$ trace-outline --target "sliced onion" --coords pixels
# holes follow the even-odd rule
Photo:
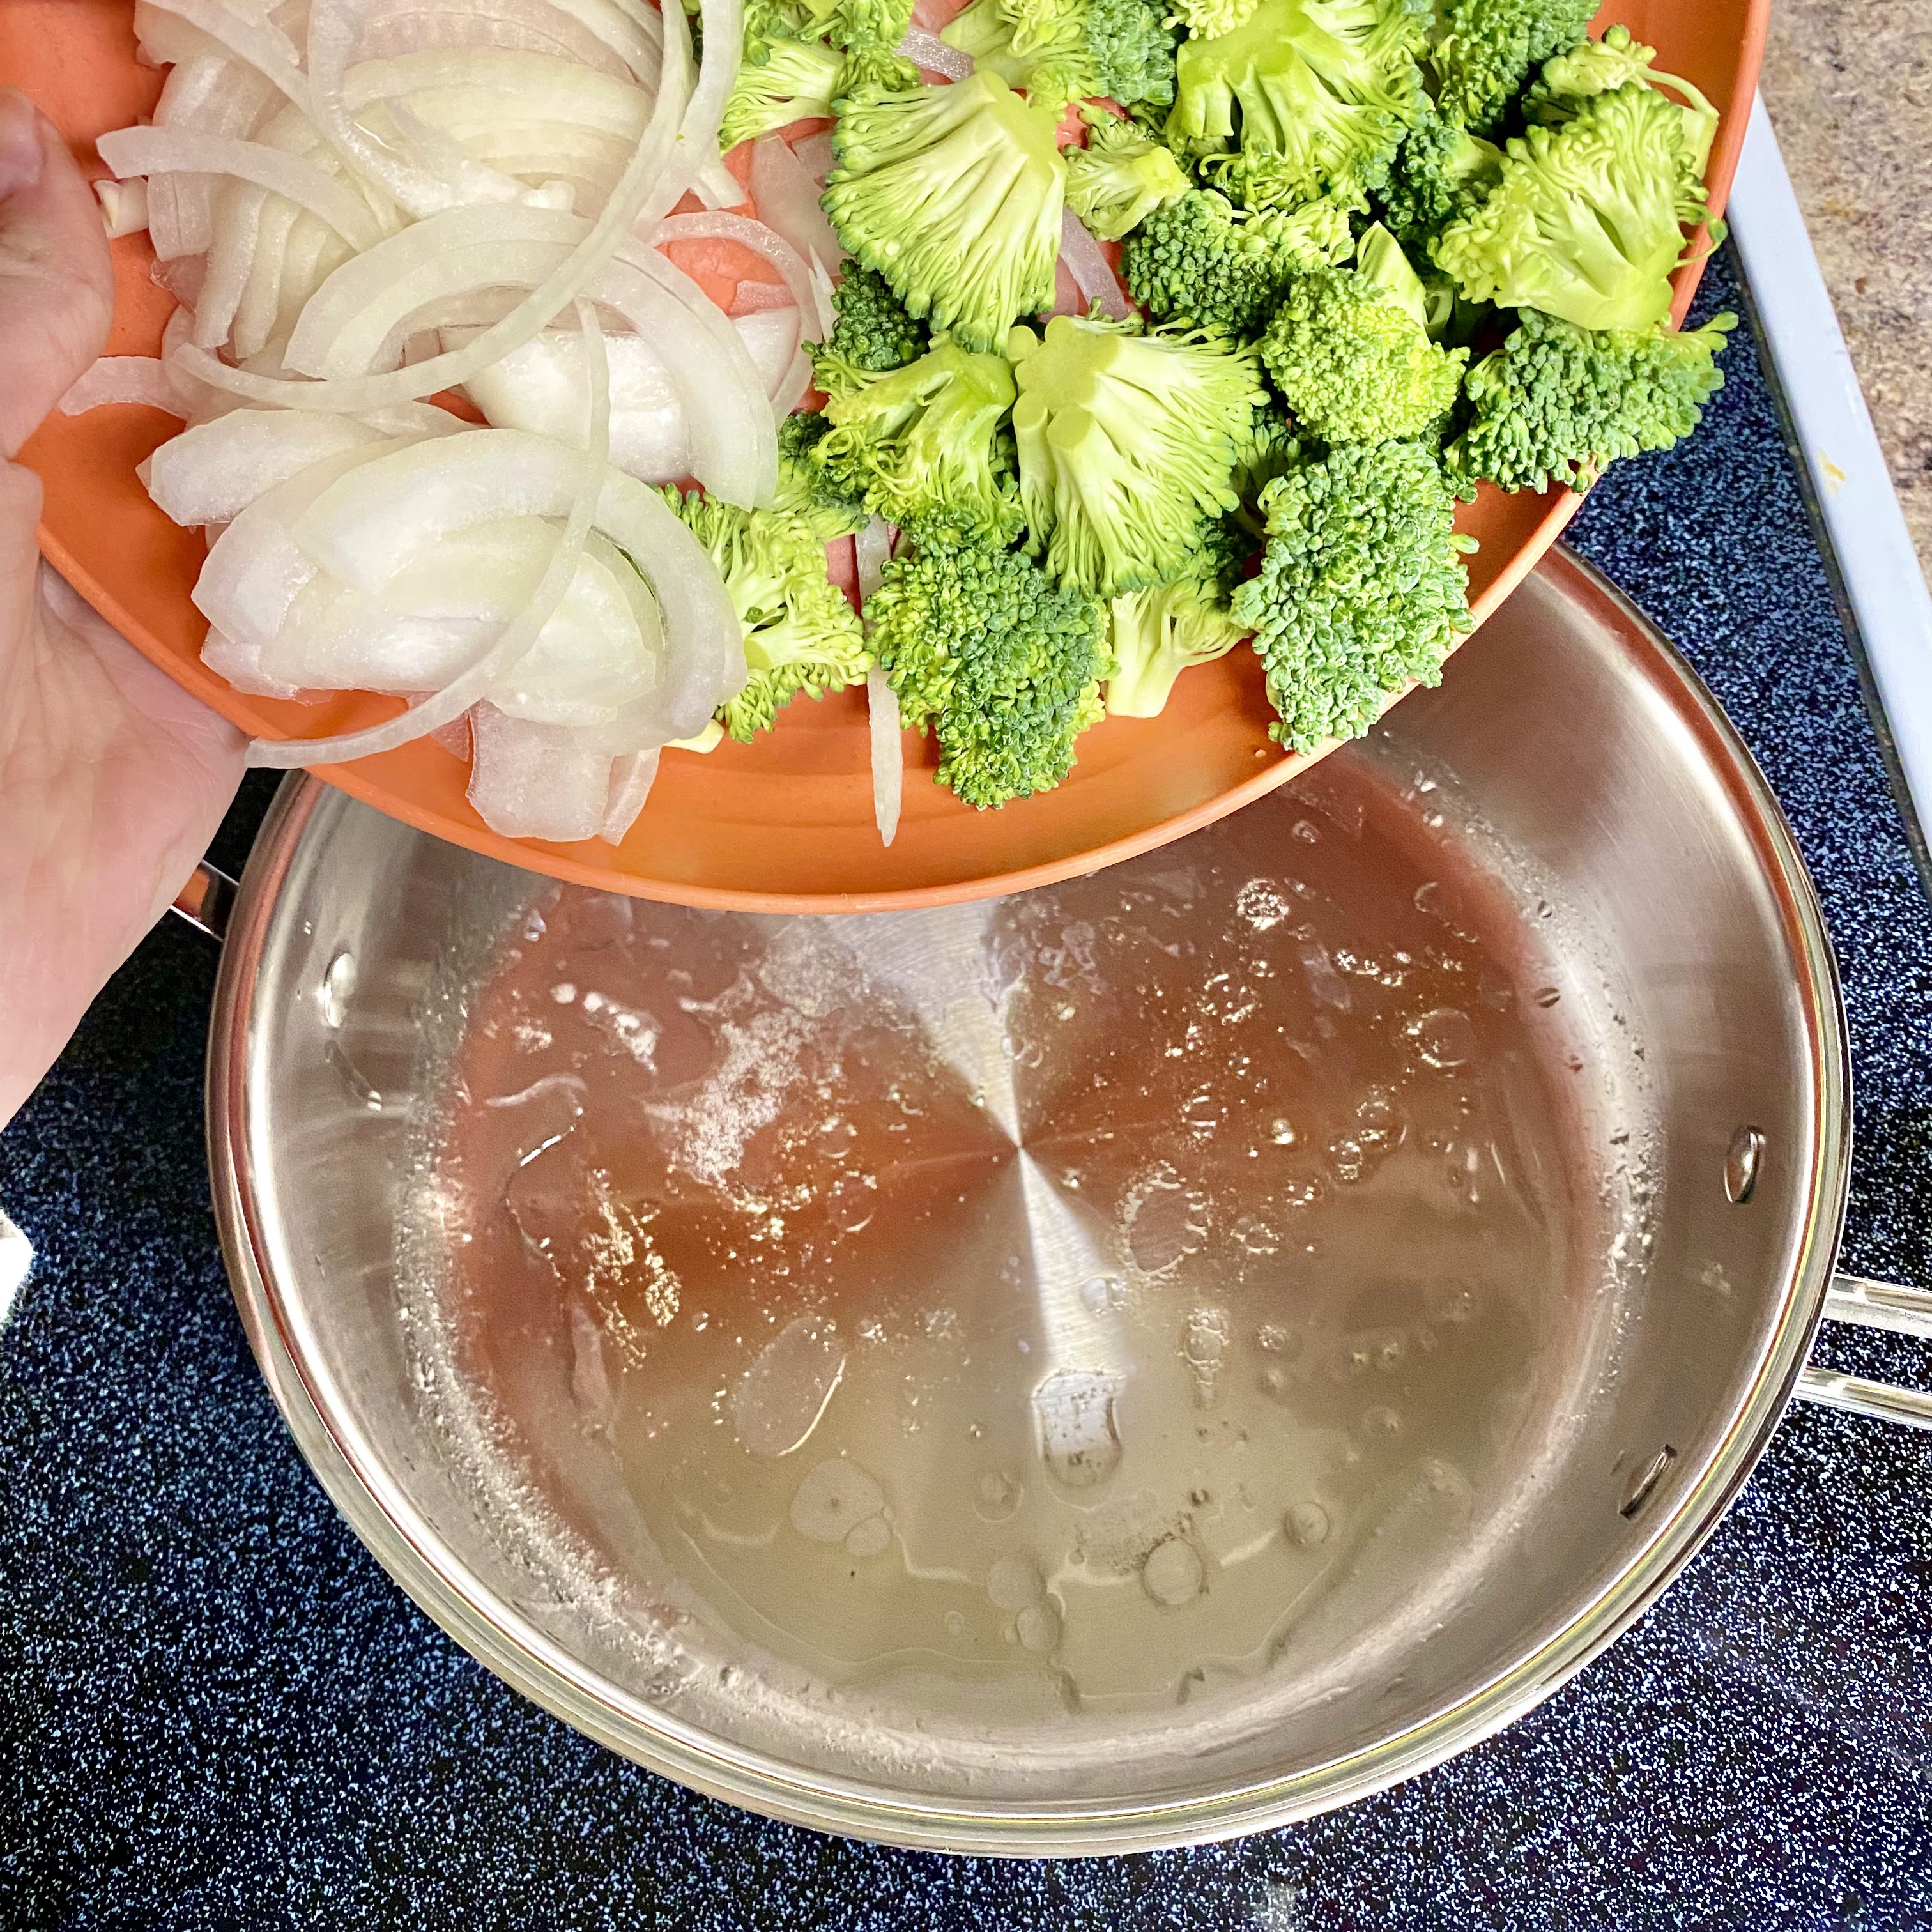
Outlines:
[[[836,157],[833,136],[829,132],[821,132],[801,138],[791,144],[794,155],[807,172],[822,187],[824,178],[833,165]]]
[[[677,176],[666,172],[684,108],[688,68],[673,55],[688,38],[674,32],[668,42],[664,77],[643,139],[598,219],[554,272],[512,311],[464,347],[404,370],[322,382],[281,380],[229,368],[194,344],[179,351],[181,364],[190,375],[255,401],[357,413],[454,387],[535,337],[587,286],[633,225],[650,227],[666,212],[679,190]],[[711,37],[711,10],[736,7],[736,0],[706,0],[707,45]]]
[[[244,138],[251,134],[271,103],[279,100],[279,91],[266,76],[242,61],[230,58],[224,50],[215,50],[190,56],[172,66],[152,118],[155,126]]]
[[[856,580],[862,608],[879,589],[885,564],[890,556],[895,528],[876,514],[857,533],[855,543]]]
[[[678,392],[662,361],[644,338],[633,332],[607,338],[610,374],[610,460],[616,467],[649,483],[676,482],[691,474],[689,444]],[[584,380],[580,342],[575,332],[552,329],[471,380],[466,391],[490,424],[567,440],[577,433]],[[443,332],[446,344],[472,332],[452,328]]]
[[[875,665],[868,671],[868,736],[873,800],[876,824],[884,845],[892,844],[899,824],[904,790],[904,770],[901,710],[898,698],[884,668]]]
[[[774,416],[781,420],[796,410],[812,388],[815,374],[809,356],[801,349],[795,352],[781,381],[772,392],[772,401]]]
[[[789,386],[794,363],[803,358],[809,371],[809,362],[797,348],[796,311],[788,306],[782,309],[760,310],[732,318],[733,326],[746,346],[750,359],[772,400],[775,414],[789,413],[778,409],[778,398]]]
[[[262,652],[260,645],[240,644],[215,628],[209,629],[200,654],[203,664],[226,680],[233,688],[246,694],[292,700],[304,700],[304,693],[301,687],[286,684],[266,674],[262,669]]]
[[[897,49],[898,53],[923,70],[939,74],[953,81],[962,80],[974,74],[975,65],[973,56],[947,44],[935,35],[916,26],[909,27]]]
[[[620,843],[645,806],[658,772],[662,754],[657,747],[619,758],[612,770],[604,815],[596,836],[613,845]]]
[[[713,212],[670,217],[658,224],[652,239],[656,246],[680,240],[727,239],[735,242],[776,266],[807,328],[806,340],[820,340],[830,332],[834,319],[830,313],[820,314],[817,293],[806,256],[793,241],[764,221],[731,213]],[[788,155],[782,142],[773,143]],[[754,177],[758,165],[754,149]]]
[[[782,284],[746,280],[739,283],[729,313],[735,322],[747,316],[782,310],[794,319],[791,327],[792,340],[796,340],[796,307],[789,290]]]
[[[170,39],[160,16],[170,16],[184,22],[254,68],[290,100],[308,111],[310,92],[293,44],[261,10],[224,4],[224,0],[137,0],[135,12],[136,33],[165,59],[177,60],[207,50],[191,39]],[[182,51],[167,52],[172,45]]]
[[[168,367],[160,357],[110,356],[97,359],[60,399],[58,406],[62,415],[75,416],[99,406],[118,404],[134,404],[156,408],[185,418],[189,407],[172,379]]]
[[[381,431],[355,419],[320,412],[236,410],[190,430],[163,444],[138,469],[151,498],[176,523],[186,527],[230,522],[257,499],[320,460],[386,440]]]
[[[93,183],[94,190],[100,204],[106,236],[111,241],[146,229],[149,223],[147,183],[141,179],[128,182],[99,180]]]
[[[448,599],[465,585],[418,581],[445,537],[497,516],[556,518],[568,508],[584,459],[559,442],[509,430],[472,430],[432,448],[380,455],[360,478],[350,474],[355,454],[342,458],[344,482],[296,515],[289,548],[311,574],[320,563],[330,580],[424,608],[440,596],[442,610],[458,613],[478,607]],[[657,491],[615,470],[606,472],[596,526],[636,566],[655,592],[669,647],[662,683],[651,694],[652,730],[632,730],[628,743],[606,740],[606,751],[635,750],[699,732],[718,706],[741,688],[746,674],[742,628],[710,556]],[[274,493],[238,518],[210,556],[212,567],[235,533],[254,520],[262,577],[274,545],[260,538],[264,510],[273,510]],[[272,599],[257,588],[254,610],[272,616]],[[298,492],[305,479],[299,477],[284,488]],[[196,598],[214,614],[200,588]]]
[[[411,163],[372,137],[358,124],[344,101],[346,72],[354,57],[370,0],[311,0],[308,31],[307,63],[310,112],[320,130],[344,160],[379,182],[410,214],[418,218],[447,208],[478,202],[518,202],[523,194],[521,184],[458,155],[451,158],[448,172],[433,172]]]
[[[472,739],[470,725],[470,714],[466,713],[460,718],[427,734],[434,742],[458,759],[467,764],[472,756]]]
[[[597,836],[609,814],[612,782],[612,757],[588,744],[572,728],[512,718],[484,702],[470,714],[473,752],[468,794],[470,802],[488,826],[501,836],[571,843]]]
[[[267,190],[251,183],[230,180],[218,184],[215,200],[215,236],[195,307],[193,348],[202,351],[211,350],[227,340],[255,261],[261,238]]]
[[[602,205],[646,124],[650,100],[644,89],[629,81],[549,56],[474,47],[420,52],[392,59],[362,62],[346,71],[342,97],[347,111],[360,117],[372,107],[388,116],[400,132],[415,129],[416,142],[454,140],[475,160],[522,180],[564,180],[573,185],[575,206],[587,214]]]
[[[296,599],[317,574],[315,563],[298,547],[290,531],[292,522],[333,485],[356,468],[386,457],[400,446],[385,442],[354,448],[317,462],[264,494],[238,514],[213,543],[192,593],[193,602],[213,626],[238,642],[264,651],[271,650]]]
[[[347,382],[374,362],[398,360],[410,328],[428,320],[452,326],[451,297],[484,284],[541,286],[585,226],[575,218],[553,210],[488,207],[448,210],[408,228],[340,268],[310,302],[285,351],[288,364]],[[698,286],[653,249],[638,248],[634,256],[605,264],[590,289],[596,300],[624,317],[669,371],[682,404],[693,475],[714,494],[742,508],[771,502],[776,488],[776,442],[768,387],[750,358],[743,338]],[[418,366],[466,363],[494,332],[486,327],[464,347]],[[300,404],[309,393],[297,386],[291,400]],[[488,380],[478,370],[465,380]]]
[[[711,493],[740,508],[769,505],[776,496],[777,473],[776,427],[767,396],[740,332],[694,282],[655,250],[646,251],[634,266],[675,300],[704,334],[714,361],[712,374],[671,364],[682,397],[692,448],[693,474]],[[674,344],[664,344],[668,362]],[[613,263],[613,271],[632,265]]]
[[[640,22],[629,8],[597,6],[595,0],[374,0],[366,14],[357,52],[364,61],[392,58],[418,52],[482,46],[549,55],[618,76],[629,70],[647,86],[656,86],[662,34],[653,11],[650,22]]]
[[[744,192],[723,164],[717,142],[723,115],[740,69],[744,33],[742,0],[702,0],[701,16],[703,50],[698,78],[680,138],[682,173],[710,207],[724,208],[739,205]],[[667,40],[688,35],[688,24],[681,19],[672,24]]]
[[[590,303],[580,300],[576,306],[586,346],[590,383],[588,448],[574,462],[578,471],[565,529],[530,604],[486,652],[447,686],[381,725],[320,740],[291,742],[255,740],[249,748],[250,764],[279,769],[347,761],[394,748],[461,716],[527,654],[573,580],[598,506],[608,467],[608,386],[602,334]],[[416,446],[451,448],[457,445]]]
[[[790,147],[776,135],[766,135],[754,145],[751,170],[752,193],[763,220],[784,239],[803,261],[816,263],[825,272],[837,268],[847,253],[820,205],[820,186]],[[820,332],[809,339],[822,340],[830,334],[834,322],[827,292],[819,314]],[[814,308],[801,302],[802,313],[810,314]]]
[[[165,128],[134,127],[101,134],[97,143],[102,160],[121,178],[171,172],[224,175],[252,183],[314,212],[358,250],[373,246],[380,234],[366,202],[335,178],[301,157],[260,143]]]
[[[1087,303],[1100,302],[1102,314],[1112,319],[1125,319],[1134,314],[1098,243],[1070,207],[1064,209],[1060,260],[1066,265]]]

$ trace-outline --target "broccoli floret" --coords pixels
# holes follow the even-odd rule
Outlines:
[[[1719,114],[1702,92],[1686,80],[1652,70],[1656,50],[1636,41],[1627,28],[1613,25],[1600,41],[1586,40],[1545,63],[1540,77],[1525,96],[1522,105],[1524,118],[1531,122],[1554,124],[1570,118],[1580,102],[1628,86],[1646,86],[1683,95],[1684,139],[1688,166],[1701,178],[1718,127]]]
[[[937,776],[965,802],[983,809],[1057,785],[1073,764],[1077,735],[1102,715],[1100,683],[1111,671],[1102,606],[1071,586],[1056,586],[1027,559],[944,519],[916,526],[910,550],[886,565],[882,584],[868,604],[872,646],[898,696],[904,724],[937,735],[941,755]]]
[[[1252,545],[1243,541],[1228,518],[1206,525],[1203,544],[1182,574],[1168,584],[1112,598],[1108,606],[1111,646],[1116,668],[1106,688],[1108,714],[1147,718],[1160,713],[1180,672],[1190,665],[1220,658],[1249,634],[1232,616],[1228,602]]]
[[[1135,124],[1107,116],[1093,128],[1085,148],[1066,151],[1067,203],[1093,233],[1102,238],[1118,240],[1156,209],[1191,192],[1192,184],[1165,146],[1152,141]]]
[[[1166,25],[1165,8],[1150,0],[974,0],[941,31],[940,38],[1040,104],[1063,104],[1072,99],[1107,96],[1124,105],[1171,103],[1174,92],[1174,32]]]
[[[742,626],[749,676],[745,688],[716,714],[728,734],[742,742],[773,725],[778,710],[802,691],[815,698],[862,680],[872,664],[858,614],[827,577],[823,542],[808,518],[782,508],[742,510],[696,492],[682,495],[674,487],[663,492],[666,500],[710,554]]]
[[[941,333],[926,356],[902,369],[865,378],[860,386],[832,398],[825,412],[832,428],[813,448],[812,458],[840,492],[862,497],[870,510],[890,522],[904,526],[944,513],[1005,542],[1016,535],[1020,518],[1010,454],[998,430],[1016,400],[1015,381],[1004,357],[964,350]]]
[[[1439,80],[1437,104],[1444,118],[1479,130],[1491,127],[1539,64],[1582,38],[1595,10],[1594,0],[1438,0],[1430,60]]]
[[[806,518],[822,543],[856,532],[868,522],[871,513],[860,497],[845,493],[825,470],[812,460],[812,452],[832,428],[823,412],[798,411],[787,416],[778,427],[778,478],[774,507]]]
[[[1013,412],[1022,500],[1031,543],[1056,579],[1107,597],[1168,579],[1179,573],[1199,541],[1202,518],[1237,507],[1229,478],[1235,454],[1250,431],[1253,407],[1265,398],[1253,356],[1229,352],[1213,338],[1134,334],[1106,325],[1060,316],[1048,322],[1043,340],[1016,328],[1008,346],[1020,395]]]
[[[864,84],[903,86],[916,83],[917,69],[895,53],[910,23],[913,0],[776,0],[776,3],[801,22],[793,30],[802,38],[821,38],[854,57],[843,82],[848,89]],[[774,0],[753,0],[753,4],[772,5]]]
[[[861,263],[849,260],[832,296],[836,326],[825,343],[806,345],[814,364],[816,386],[830,395],[843,393],[861,386],[867,376],[903,367],[924,352],[928,332],[908,311],[882,276]]]
[[[1195,155],[1209,156],[1239,143],[1240,158],[1216,163],[1226,186],[1251,202],[1285,206],[1328,192],[1356,206],[1366,206],[1366,184],[1381,172],[1423,98],[1418,56],[1423,25],[1412,0],[1262,0],[1234,32],[1187,40],[1178,52],[1176,104],[1167,126],[1169,140]]]
[[[1446,227],[1435,242],[1434,258],[1469,300],[1540,309],[1585,328],[1643,330],[1664,320],[1672,302],[1671,274],[1685,251],[1680,224],[1702,218],[1705,192],[1686,164],[1679,110],[1662,94],[1647,88],[1624,88],[1581,102],[1574,118],[1555,128],[1534,124],[1508,142],[1498,183],[1471,212]]]
[[[1303,445],[1280,402],[1271,395],[1254,410],[1248,430],[1238,444],[1229,483],[1242,507],[1225,520],[1231,528],[1238,524],[1258,532],[1263,526],[1258,517],[1250,517],[1248,506],[1256,503],[1269,482],[1296,465],[1303,456]]]
[[[1157,0],[1090,0],[1086,37],[1099,92],[1124,106],[1165,106],[1175,98],[1176,35],[1168,22],[1168,9]]]
[[[1259,0],[1175,0],[1174,15],[1188,27],[1191,38],[1217,38],[1234,32],[1250,19]]]
[[[881,274],[914,314],[948,329],[969,349],[994,347],[1016,316],[1052,306],[1064,212],[1066,170],[1057,148],[1055,112],[1024,102],[995,75],[982,71],[957,83],[895,92],[866,89],[842,102],[836,137],[838,166],[830,176],[822,204],[853,255]]]
[[[1210,190],[1196,190],[1155,208],[1126,240],[1120,266],[1130,293],[1154,316],[1180,326],[1216,329],[1238,339],[1258,333],[1292,274],[1346,260],[1354,248],[1346,211],[1333,201],[1317,201],[1292,212],[1238,212],[1224,196]]]
[[[1298,752],[1365,732],[1387,702],[1412,681],[1433,685],[1456,635],[1471,628],[1466,580],[1457,554],[1474,546],[1453,532],[1454,500],[1433,453],[1415,442],[1340,446],[1319,460],[1304,460],[1268,486],[1262,500],[1269,538],[1259,574],[1240,585],[1232,601],[1234,619],[1252,629],[1270,700],[1280,716],[1270,734]]]
[[[1261,341],[1259,350],[1270,378],[1304,430],[1334,443],[1414,440],[1436,430],[1456,400],[1468,351],[1441,350],[1394,297],[1348,270],[1330,270],[1297,280]]]
[[[800,118],[830,116],[844,63],[844,56],[820,41],[782,36],[756,40],[747,32],[745,56],[725,109],[719,134],[720,146],[726,149]]]
[[[1426,245],[1448,224],[1469,210],[1499,178],[1502,151],[1425,104],[1387,167],[1373,183],[1373,197],[1389,230],[1406,244]]]
[[[1467,350],[1445,350],[1431,342],[1424,324],[1396,296],[1364,273],[1331,268],[1295,278],[1261,340],[1259,354],[1274,384],[1303,428],[1334,444],[1414,440],[1431,434],[1455,405],[1467,359]]]
[[[1446,455],[1450,475],[1470,496],[1478,478],[1492,481],[1507,490],[1540,489],[1556,481],[1580,493],[1588,489],[1608,462],[1641,452],[1666,448],[1694,431],[1704,404],[1724,380],[1714,361],[1736,319],[1723,314],[1696,331],[1588,331],[1528,310],[1506,343],[1470,370],[1465,386],[1473,418]]]

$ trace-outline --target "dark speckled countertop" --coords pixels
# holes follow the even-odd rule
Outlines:
[[[213,950],[171,924],[114,980],[55,1073],[0,1141],[0,1193],[40,1255],[0,1342],[0,1923],[10,1928],[534,1932],[1358,1932],[1932,1928],[1932,1437],[1816,1411],[1795,1411],[1718,1534],[1647,1619],[1539,1712],[1454,1762],[1340,1814],[1226,1846],[1156,1856],[1022,1866],[880,1850],[764,1822],[685,1792],[612,1756],[524,1702],[430,1627],[360,1550],[299,1462],[253,1366],[228,1298],[208,1209],[200,1136],[200,1067]],[[1846,1261],[1862,1273],[1932,1281],[1932,927],[1774,409],[1742,333],[1710,424],[1690,446],[1612,472],[1575,525],[1575,539],[1687,650],[1749,740],[1790,812],[1841,952],[1858,1079],[1856,1175]],[[1822,1353],[1841,1365],[1927,1380],[1916,1345],[1827,1332]],[[251,787],[218,856],[237,865],[266,794]],[[1721,258],[1700,306],[1738,300]]]

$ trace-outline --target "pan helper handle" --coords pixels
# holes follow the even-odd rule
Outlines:
[[[1825,1318],[1932,1340],[1932,1291],[1873,1281],[1840,1273],[1835,1275],[1824,1307]],[[1874,1382],[1808,1366],[1800,1374],[1795,1392],[1802,1399],[1848,1412],[1932,1430],[1932,1394]]]

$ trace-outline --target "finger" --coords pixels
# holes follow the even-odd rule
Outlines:
[[[17,89],[0,87],[0,454],[10,458],[103,348],[113,307],[113,278],[104,230],[94,194],[57,130]]]

